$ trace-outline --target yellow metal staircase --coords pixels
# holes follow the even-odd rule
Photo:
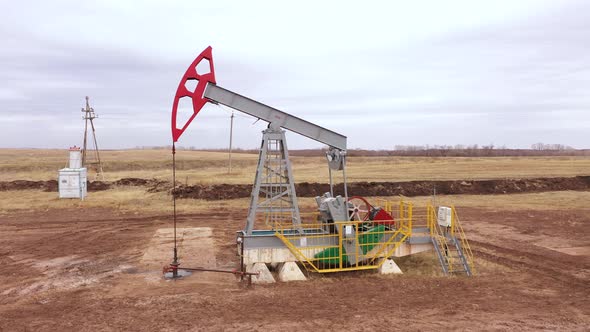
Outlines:
[[[430,231],[433,246],[445,275],[454,274],[464,274],[471,277],[474,273],[474,268],[473,255],[469,244],[459,220],[455,207],[451,206],[451,221],[449,226],[443,226],[439,224],[436,212],[434,206],[430,205],[427,207],[428,221],[428,227]]]

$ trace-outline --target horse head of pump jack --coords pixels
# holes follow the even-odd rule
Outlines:
[[[210,101],[203,96],[206,87],[208,83],[216,84],[212,52],[212,47],[209,46],[194,60],[186,71],[179,84],[174,99],[172,113],[172,121],[171,125],[173,142],[177,142],[180,137],[206,103]],[[184,124],[179,125],[177,122],[178,106],[180,99],[186,97],[192,99],[193,113]],[[204,73],[199,73],[197,69],[202,62],[208,62],[209,66],[209,71]],[[190,81],[196,81],[196,86],[192,92],[186,85]]]

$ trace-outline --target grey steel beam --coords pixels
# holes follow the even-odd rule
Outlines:
[[[346,150],[347,137],[342,135],[309,122],[281,111],[213,84],[209,83],[205,89],[204,96],[213,102],[218,103],[237,110],[286,129],[341,150]]]

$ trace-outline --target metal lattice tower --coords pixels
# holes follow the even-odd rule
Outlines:
[[[86,96],[86,107],[81,109],[84,114],[83,119],[85,120],[84,137],[82,155],[82,166],[88,168],[88,169],[93,168],[96,172],[95,179],[99,179],[104,180],[104,177],[102,165],[100,158],[99,150],[96,138],[95,128],[93,120],[98,117],[95,113],[93,108],[90,107],[89,102],[89,98],[90,97]],[[88,147],[88,127],[89,123],[92,131],[92,141],[93,147],[91,153],[89,154],[87,149]]]
[[[266,225],[273,227],[277,225],[293,224],[295,227],[300,226],[300,215],[288,153],[285,136],[285,131],[278,128],[273,128],[270,127],[263,131],[263,137],[259,157],[259,161],[252,193],[246,227],[247,234],[251,234],[257,220],[263,219]]]

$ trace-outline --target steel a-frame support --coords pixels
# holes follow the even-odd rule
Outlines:
[[[257,220],[263,219],[266,224],[274,228],[280,225],[292,224],[296,228],[300,228],[301,222],[300,215],[285,135],[285,131],[274,125],[270,124],[263,134],[258,163],[245,230],[246,235],[251,235]]]

